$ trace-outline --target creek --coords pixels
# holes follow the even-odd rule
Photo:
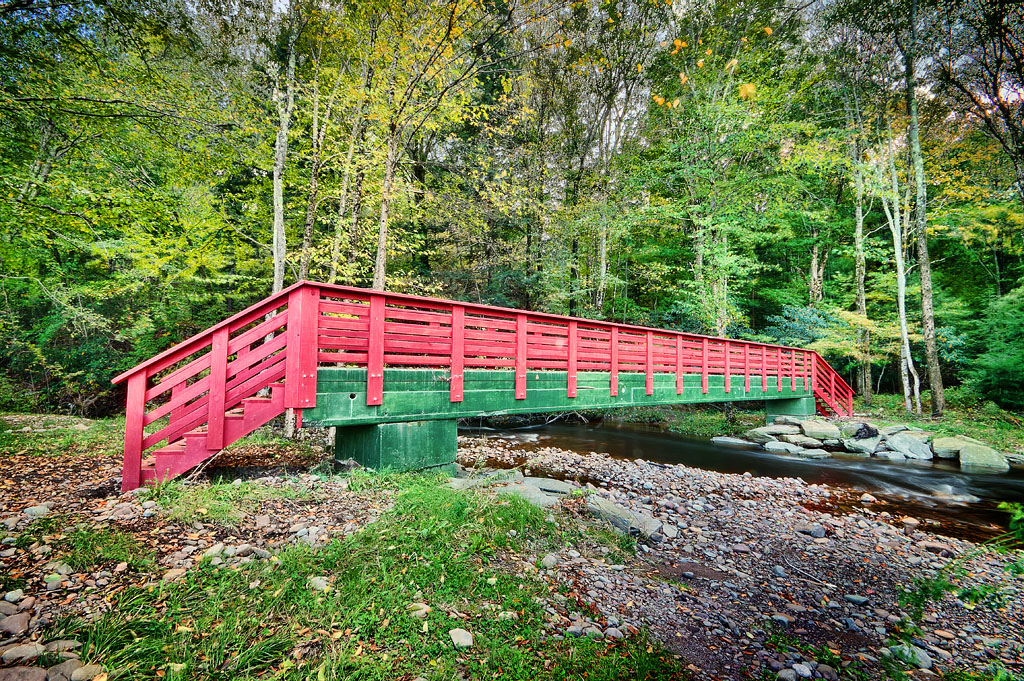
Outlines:
[[[639,459],[662,464],[679,464],[711,471],[774,477],[798,477],[808,482],[869,492],[884,502],[874,510],[885,510],[896,516],[909,515],[919,518],[940,534],[979,541],[996,535],[1006,527],[1007,515],[995,507],[1002,501],[1024,502],[1024,470],[1014,467],[1006,475],[971,474],[961,471],[956,463],[942,460],[894,462],[837,455],[826,459],[808,459],[770,453],[757,448],[724,447],[652,427],[607,422],[599,426],[554,423],[538,428],[476,432],[482,435],[514,439],[526,450],[542,447],[551,447],[583,453],[598,452],[622,459]],[[837,503],[832,509],[840,511],[860,502]]]

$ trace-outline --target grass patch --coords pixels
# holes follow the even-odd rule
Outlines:
[[[38,543],[48,543],[54,550],[51,559],[65,562],[76,572],[92,571],[105,566],[124,562],[134,569],[145,570],[154,566],[153,552],[145,547],[129,534],[102,526],[92,526],[82,523],[77,524],[72,517],[61,515],[51,515],[34,521],[16,538],[15,545],[23,549]]]
[[[148,570],[154,566],[153,552],[142,545],[132,536],[123,532],[106,528],[79,527],[73,530],[60,541],[57,548],[61,559],[77,572],[91,571],[103,566],[111,564],[126,563],[135,570]]]
[[[855,403],[855,413],[869,414],[871,421],[880,425],[905,424],[936,432],[940,436],[965,435],[977,439],[1003,451],[1024,451],[1024,418],[1001,409],[992,402],[949,402],[942,420],[932,420],[928,414],[929,405],[923,401],[922,407],[925,414],[920,417],[905,410],[901,395],[875,395],[870,408],[865,407],[858,396]]]
[[[279,555],[276,561],[253,563],[236,570],[201,564],[180,583],[127,591],[119,596],[116,609],[93,623],[63,622],[52,635],[72,636],[83,643],[82,658],[119,671],[110,678],[150,678],[159,672],[166,679],[237,679],[273,674],[275,678],[368,681],[418,677],[434,680],[460,678],[545,679],[686,679],[680,663],[644,639],[621,642],[578,640],[539,642],[546,614],[537,599],[550,593],[544,584],[522,570],[502,571],[498,555],[540,551],[557,541],[557,528],[523,500],[450,490],[423,478],[401,480],[404,491],[381,520],[352,535],[318,549],[298,545]],[[447,632],[457,626],[473,632],[474,648],[462,651],[454,649]],[[409,614],[409,604],[423,602],[433,608],[422,621]],[[331,587],[324,592],[311,588],[310,577],[326,577]],[[514,611],[519,618],[498,620],[499,611]]]
[[[231,527],[237,525],[247,513],[258,506],[259,502],[269,499],[305,499],[311,496],[311,491],[298,487],[290,486],[274,487],[246,482],[215,482],[187,485],[178,479],[142,491],[140,499],[154,499],[169,519],[185,522],[201,520]]]
[[[0,456],[27,455],[53,456],[84,455],[118,455],[123,449],[124,417],[89,421],[87,430],[76,430],[70,427],[76,420],[60,416],[32,415],[30,424],[22,417],[0,417]],[[45,428],[46,432],[24,432],[20,430],[27,425],[36,428]]]

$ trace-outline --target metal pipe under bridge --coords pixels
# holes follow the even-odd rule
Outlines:
[[[301,281],[115,377],[114,384],[127,383],[122,489],[127,490],[178,476],[288,410],[294,409],[298,426],[337,426],[335,452],[374,468],[420,469],[454,464],[458,417],[690,403],[764,400],[769,415],[852,414],[853,390],[821,356],[811,350],[343,286]]]

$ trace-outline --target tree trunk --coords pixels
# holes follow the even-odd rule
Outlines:
[[[302,248],[300,260],[299,280],[307,280],[309,271],[309,263],[311,256],[313,228],[315,224],[316,210],[318,199],[318,190],[319,176],[321,167],[320,150],[315,148],[311,161],[310,182],[307,197],[307,203],[305,213]]]
[[[863,177],[859,166],[860,160],[859,143],[853,145],[854,157],[853,171],[855,186],[855,257],[856,299],[857,312],[867,323],[866,290],[866,261],[864,243],[863,186]],[[871,407],[872,397],[870,330],[864,327],[859,334],[862,356],[861,364],[858,369],[858,387],[866,407]]]
[[[279,80],[275,78],[273,97],[278,109],[278,128],[275,141],[275,151],[273,171],[273,272],[272,293],[277,293],[283,289],[287,255],[286,235],[284,221],[283,190],[283,177],[286,165],[288,148],[288,138],[292,114],[294,109],[294,80],[296,61],[294,46],[297,37],[293,31],[288,43],[287,62],[283,93]]]
[[[364,99],[361,99],[358,106],[347,150],[338,215],[335,227],[335,233],[333,242],[329,278],[329,283],[336,283],[341,254],[342,243],[345,230],[344,226],[350,189],[350,182],[355,149],[361,140],[362,134],[362,115]]]
[[[904,53],[906,90],[906,102],[909,118],[908,141],[915,185],[915,201],[914,222],[921,287],[922,322],[933,417],[941,417],[945,407],[944,391],[937,346],[933,301],[933,290],[931,268],[927,239],[927,195],[919,130],[918,108],[916,94],[917,0],[912,0],[910,4],[910,38],[908,46]]]
[[[904,397],[904,404],[907,411],[920,413],[919,382],[913,363],[909,338],[906,308],[906,278],[903,242],[903,227],[901,218],[900,197],[894,154],[894,146],[890,127],[888,144],[889,148],[889,170],[891,189],[891,205],[886,197],[882,195],[882,203],[892,237],[897,283],[897,307],[900,335],[900,374]],[[911,376],[915,381],[911,386]],[[914,402],[912,405],[912,393]]]
[[[578,238],[574,233],[571,243],[571,254],[569,266],[569,316],[577,316],[576,302],[579,276],[578,269],[578,258],[579,242]]]
[[[365,178],[363,169],[360,167],[356,173],[355,184],[353,190],[353,199],[348,241],[348,264],[350,273],[349,276],[354,277],[358,255],[359,239],[360,235],[359,231],[362,206],[364,180]]]
[[[809,302],[812,307],[821,302],[823,298],[823,277],[824,263],[820,261],[820,246],[816,239],[811,248],[809,280]]]
[[[384,290],[386,282],[387,237],[390,203],[392,199],[394,181],[398,160],[400,141],[400,130],[392,124],[388,140],[387,153],[381,191],[381,206],[378,227],[378,235],[372,288],[376,290]]]
[[[601,224],[598,228],[598,279],[594,299],[596,311],[599,317],[603,318],[603,308],[605,289],[607,278],[607,228],[605,224]]]

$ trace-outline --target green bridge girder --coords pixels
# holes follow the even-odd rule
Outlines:
[[[318,370],[316,406],[303,411],[303,425],[337,427],[335,450],[337,458],[352,458],[370,468],[418,469],[436,467],[453,468],[456,446],[455,419],[469,417],[679,404],[764,401],[769,420],[781,414],[808,416],[815,412],[813,393],[797,378],[795,390],[790,379],[784,378],[780,389],[778,377],[769,375],[765,391],[761,375],[750,376],[749,391],[745,390],[745,376],[731,375],[730,390],[726,393],[724,375],[709,375],[707,392],[702,391],[702,375],[685,374],[682,393],[677,393],[675,373],[654,373],[652,395],[646,394],[646,377],[644,373],[620,372],[618,396],[611,395],[609,372],[579,372],[577,376],[577,397],[568,397],[566,371],[528,371],[526,399],[515,400],[513,370],[465,370],[462,402],[451,402],[447,370],[385,368],[382,405],[366,405],[366,370],[358,368],[322,368]]]

